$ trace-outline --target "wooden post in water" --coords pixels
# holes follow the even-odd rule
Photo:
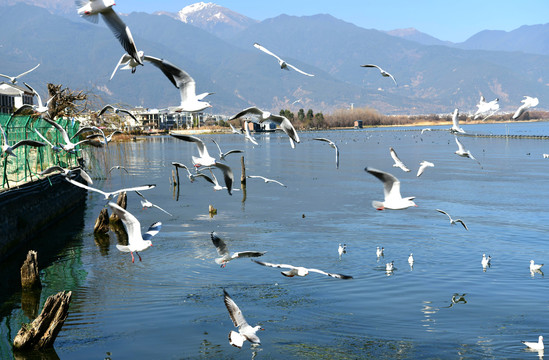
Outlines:
[[[121,208],[126,209],[127,205],[127,195],[125,191],[120,193],[117,199],[117,203]],[[114,213],[112,213],[110,217],[110,221],[113,222],[119,222],[120,220],[118,216]]]
[[[71,300],[72,292],[65,292],[63,291],[49,297],[46,301],[40,315],[30,324],[23,324],[13,341],[13,345],[15,350],[34,349],[44,349],[52,346],[67,317],[69,305]]]
[[[21,282],[22,288],[26,290],[39,289],[42,287],[39,276],[37,256],[37,252],[33,250],[30,250],[27,255],[26,259],[20,269],[21,277]]]
[[[94,227],[94,233],[101,233],[106,234],[109,230],[109,217],[108,212],[106,208],[103,208],[100,213],[97,219],[96,220]]]
[[[241,183],[244,187],[246,184],[246,173],[245,169],[244,156],[241,156]]]

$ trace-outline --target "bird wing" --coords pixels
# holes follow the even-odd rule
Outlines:
[[[169,216],[173,216],[173,215],[162,208],[155,204],[152,204],[152,207],[154,207],[163,212],[169,215]]]
[[[253,144],[258,145],[257,141],[251,136],[248,126],[248,121],[245,121],[245,126],[246,138],[248,138]]]
[[[176,82],[174,75],[178,73],[181,70],[166,60],[150,56],[145,55],[143,60],[150,62],[155,66],[161,70],[164,74],[177,89],[179,86]]]
[[[232,185],[234,181],[234,176],[231,168],[228,166],[224,164],[219,163],[215,163],[214,166],[218,168],[222,171],[224,178],[225,185],[227,188],[229,194],[232,195],[231,193],[232,189]]]
[[[276,58],[279,62],[285,62],[281,58],[264,47],[257,43],[254,43],[253,46],[267,54],[272,56]]]
[[[455,139],[455,140],[458,146],[458,150],[461,152],[465,152],[465,148],[464,147],[461,143],[457,138],[456,136]]]
[[[272,115],[274,114],[270,115],[268,119],[276,123],[294,142],[299,143],[300,141],[299,137],[295,129],[290,121],[286,117],[278,115]]]
[[[8,141],[7,136],[2,126],[0,124],[0,130],[2,134],[2,140],[4,145],[8,145]]]
[[[393,159],[395,162],[395,164],[403,170],[407,172],[411,171],[409,170],[399,158],[395,151],[391,146],[390,148],[390,154]]]
[[[313,77],[315,75],[308,73],[307,73],[292,65],[288,63],[286,63],[287,66],[293,69],[298,72],[307,76]]]
[[[113,194],[113,195],[124,192],[139,191],[148,190],[156,187],[156,185],[152,184],[148,184],[150,185],[146,185],[128,188],[120,189],[112,192],[109,194]]]
[[[245,151],[239,150],[231,150],[227,152],[224,155],[226,156],[233,153],[242,153]]]
[[[137,122],[138,121],[136,117],[128,110],[124,109],[118,109],[118,112],[121,112],[127,114],[133,119]]]
[[[210,157],[210,156],[204,143],[200,138],[194,136],[177,134],[169,134],[172,136],[181,140],[189,142],[194,142],[197,146],[199,153],[200,157]]]
[[[310,272],[314,272],[318,273],[332,277],[340,279],[351,279],[354,277],[350,276],[341,274],[333,273],[329,273],[318,269],[310,268],[307,270]]]
[[[111,7],[101,11],[104,20],[107,25],[121,44],[124,49],[138,64],[143,64],[139,57],[138,53],[133,37],[129,28],[116,13]]]
[[[223,289],[224,293],[224,302],[235,327],[241,328],[242,327],[246,325],[248,325],[241,311],[237,305],[234,301],[226,291],[227,290]]]
[[[36,90],[31,87],[31,86],[24,82],[23,82],[26,87],[37,96],[38,100],[38,106],[42,107],[42,101],[40,96]]]
[[[451,216],[446,212],[442,210],[438,209],[435,210],[437,211],[446,215],[447,215],[450,220],[452,220]]]
[[[130,244],[131,244],[137,240],[141,240],[142,236],[139,221],[132,214],[115,203],[109,201],[108,205],[111,207],[112,212],[118,216],[122,222],[125,228],[128,235],[128,240]]]
[[[66,144],[70,144],[71,142],[69,137],[66,131],[61,125],[47,117],[43,117],[44,120],[56,128],[57,130],[61,132],[62,137]]]
[[[214,186],[218,184],[210,177],[202,173],[198,173],[193,176],[197,177],[201,177],[203,178]]]
[[[468,229],[465,223],[460,219],[456,219],[455,222],[457,222],[461,223],[466,230],[468,230]]]
[[[223,154],[221,150],[219,145],[218,144],[215,140],[216,139],[211,139],[214,144],[216,144],[217,147],[219,151],[220,155]]]
[[[383,183],[384,187],[384,192],[385,200],[394,197],[401,198],[400,189],[400,181],[394,176],[392,174],[375,169],[371,168],[366,168],[365,170],[379,179]]]
[[[459,124],[458,117],[459,113],[458,109],[455,109],[452,118],[453,128],[459,128]]]
[[[43,143],[38,141],[26,139],[25,139],[23,140],[22,140],[13,145],[12,144],[12,149],[16,149],[17,147],[25,145],[35,147],[42,147],[46,145],[46,144]]]
[[[93,184],[93,181],[87,172],[82,169],[80,169],[80,175],[88,184],[89,185]]]
[[[19,78],[33,71],[40,66],[40,63],[34,67],[33,68],[22,73],[16,76],[15,78]]]
[[[16,78],[17,77],[12,77],[4,74],[0,74],[0,76],[8,79],[13,83],[13,82]]]
[[[230,126],[233,133],[237,134],[241,134],[233,125],[229,123]]]
[[[397,82],[393,75],[389,73],[386,72],[386,73],[394,82],[396,86],[398,86]]]
[[[161,229],[162,223],[160,222],[154,222],[149,228],[146,233],[143,234],[142,237],[143,240],[149,240],[157,234]]]
[[[65,172],[66,170],[60,166],[56,165],[48,168],[41,172],[39,175],[47,175],[56,172]]]
[[[150,62],[161,70],[176,87],[180,89],[181,101],[184,102],[188,99],[194,99],[196,96],[196,84],[193,78],[185,71],[166,60],[153,57],[149,56],[145,56],[145,60]]]
[[[379,66],[372,64],[367,64],[363,65],[360,65],[361,67],[376,68],[381,71],[382,70]]]
[[[219,237],[218,238],[217,234],[214,232],[211,233],[211,238],[212,242],[216,248],[218,255],[223,257],[229,255],[229,251],[227,246],[225,242]]]
[[[251,107],[244,109],[235,115],[231,116],[228,121],[232,120],[248,115],[252,115],[261,116],[265,113],[263,111],[256,107]]]
[[[101,194],[106,197],[110,194],[103,191],[96,188],[85,185],[79,182],[69,178],[65,177],[65,180],[78,187],[91,191],[97,192]]]
[[[135,193],[141,197],[142,198],[146,200],[146,199],[140,192],[136,190]]]
[[[270,267],[281,268],[296,269],[296,267],[292,265],[284,264],[276,264],[265,262],[260,261],[252,259],[250,260],[262,266]]]
[[[259,257],[265,254],[267,252],[251,251],[244,251],[240,252],[237,252],[233,253],[231,257],[234,258],[255,257]]]

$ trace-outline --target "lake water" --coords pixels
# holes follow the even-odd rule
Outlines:
[[[254,146],[239,135],[202,135],[212,155],[217,153],[211,139],[217,140],[223,150],[243,149],[247,175],[262,175],[285,183],[287,187],[248,178],[246,191],[215,191],[201,178],[191,184],[182,172],[178,197],[170,184],[173,160],[191,165],[191,155],[197,155],[196,145],[168,137],[155,137],[139,142],[110,144],[106,158],[99,154],[91,164],[96,188],[108,189],[153,183],[158,186],[143,195],[175,216],[171,217],[155,209],[142,210],[137,194],[128,193],[128,208],[140,221],[144,230],[156,220],[164,224],[150,249],[141,253],[143,261],[132,263],[130,255],[116,250],[117,236],[111,232],[109,241],[94,239],[93,224],[105,202],[100,195],[90,193],[82,215],[75,214],[37,241],[43,285],[40,309],[46,297],[64,289],[74,291],[68,319],[47,358],[76,359],[474,359],[537,359],[540,354],[526,351],[520,340],[534,341],[549,331],[549,284],[541,273],[530,274],[529,261],[549,262],[549,214],[546,210],[549,194],[549,160],[541,156],[549,151],[547,140],[460,137],[461,141],[483,165],[454,154],[457,147],[453,136],[446,131],[419,132],[417,128],[354,130],[299,133],[302,141],[292,150],[286,136],[278,133],[255,135],[260,145]],[[23,322],[30,321],[20,305],[18,260],[2,264],[3,277],[11,280],[1,297],[0,346],[3,358],[12,359],[10,343]],[[247,259],[236,259],[222,269],[213,261],[218,255],[209,238],[213,230],[226,241],[230,251],[256,250],[268,252],[259,260],[311,267],[354,276],[353,280],[341,280],[313,273],[305,277],[285,278],[278,269],[260,266]],[[400,178],[402,196],[416,196],[417,209],[375,211],[370,202],[383,199],[382,183],[363,170],[366,166],[388,171]],[[227,290],[251,325],[261,324],[261,346],[252,348],[247,341],[241,350],[229,345],[228,334],[234,327],[223,302],[223,289]],[[549,135],[549,123],[462,126],[469,132]],[[340,146],[340,168],[336,170],[334,150],[313,137],[328,137]],[[393,167],[389,152],[391,145],[411,171],[407,173]],[[235,173],[235,188],[240,188],[240,154],[226,158]],[[451,225],[438,208],[464,220],[470,230]],[[435,163],[420,178],[415,175],[422,159]],[[482,253],[492,256],[492,266],[482,271]],[[104,168],[124,164],[130,174],[115,169],[108,175]],[[348,253],[338,258],[338,243],[346,243]],[[394,260],[396,271],[386,274],[384,264]],[[385,247],[383,258],[376,258],[376,246]],[[406,260],[412,251],[416,260],[412,269]],[[213,218],[207,213],[210,204],[219,210]]]

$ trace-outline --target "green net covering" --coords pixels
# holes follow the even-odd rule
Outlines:
[[[78,166],[79,148],[74,155],[59,149],[58,144],[65,143],[60,132],[40,117],[30,116],[18,116],[12,117],[8,114],[0,114],[0,124],[6,133],[8,144],[13,145],[22,140],[27,139],[39,141],[47,145],[43,147],[19,146],[14,151],[16,158],[3,153],[0,162],[1,169],[0,173],[1,185],[0,190],[38,179],[38,174],[49,167],[56,165],[66,168]],[[70,138],[76,133],[79,127],[79,122],[68,119],[58,119],[57,121],[67,132]],[[52,145],[47,143],[44,138]]]

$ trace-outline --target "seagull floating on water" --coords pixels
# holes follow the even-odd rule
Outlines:
[[[0,130],[2,134],[2,145],[1,149],[3,154],[7,154],[7,156],[17,157],[17,155],[12,151],[21,146],[43,147],[45,144],[41,142],[33,140],[27,139],[22,140],[10,146],[8,143],[7,135],[4,130],[0,124]]]
[[[438,209],[435,209],[439,212],[444,214],[449,217],[450,223],[451,225],[455,225],[457,223],[461,223],[463,227],[467,230],[469,230],[468,229],[465,223],[460,219],[452,219],[452,217],[446,212],[442,210]]]
[[[131,213],[114,203],[110,202],[109,205],[113,213],[119,217],[123,224],[128,236],[128,245],[116,245],[117,249],[123,252],[131,252],[132,264],[134,261],[134,251],[138,256],[139,260],[142,261],[141,257],[138,252],[146,250],[152,246],[151,238],[157,234],[161,229],[162,222],[157,222],[151,225],[146,233],[142,235],[140,222]]]
[[[390,77],[394,82],[397,87],[398,85],[395,79],[391,74],[387,72],[377,65],[371,64],[367,64],[365,65],[359,65],[362,67],[373,68],[377,68],[380,72],[383,77]]]
[[[220,266],[224,268],[228,262],[237,258],[254,257],[259,257],[265,254],[266,252],[253,251],[249,251],[235,252],[231,255],[225,242],[214,232],[211,232],[211,238],[212,242],[216,248],[217,252],[220,257],[215,259],[216,263],[222,265]]]
[[[229,341],[231,345],[240,348],[243,346],[244,341],[248,340],[253,344],[260,344],[260,339],[255,333],[260,330],[265,330],[259,326],[252,327],[248,324],[243,315],[242,312],[234,301],[226,291],[227,290],[223,289],[224,295],[224,302],[235,327],[239,328],[238,329],[238,333],[235,331],[231,331],[229,334]]]
[[[143,209],[152,207],[156,208],[169,215],[170,216],[174,216],[168,212],[160,207],[152,203],[143,196],[140,192],[136,190],[135,193],[141,197],[142,199],[140,201],[143,208]]]
[[[534,260],[531,260],[530,263],[530,271],[532,272],[536,271],[540,271],[544,264],[535,264]]]
[[[334,149],[335,149],[336,163],[336,167],[338,170],[339,166],[339,149],[335,143],[331,140],[326,138],[313,138],[313,140],[321,141],[326,142]]]
[[[394,261],[389,262],[391,263],[386,263],[386,264],[385,268],[386,272],[391,272],[397,269],[394,266]]]
[[[419,168],[416,176],[418,177],[422,175],[422,174],[428,166],[429,167],[434,167],[434,164],[431,162],[426,161],[422,161]]]
[[[537,106],[539,102],[538,98],[534,98],[529,96],[524,96],[524,98],[521,102],[523,103],[516,111],[512,118],[512,119],[516,119],[520,117],[527,109]]]
[[[413,252],[412,254],[411,252],[408,258],[408,262],[411,268],[413,266],[414,262]]]
[[[339,244],[338,248],[338,252],[340,259],[343,253],[344,255],[346,252],[346,244]]]
[[[279,186],[287,187],[287,186],[278,181],[261,176],[253,175],[249,175],[245,177],[248,178],[256,178],[264,180],[265,183],[269,183],[271,182],[281,185]]]
[[[65,180],[76,186],[87,190],[92,191],[99,193],[103,195],[105,200],[110,200],[116,195],[122,192],[137,191],[142,191],[151,189],[157,186],[153,184],[147,185],[121,189],[110,192],[105,192],[96,188],[85,185],[79,182],[69,178],[65,178]]]
[[[281,274],[287,277],[299,276],[303,277],[309,274],[309,272],[313,272],[321,274],[340,279],[351,279],[354,277],[341,274],[331,273],[326,272],[318,269],[308,268],[290,265],[284,264],[276,264],[258,261],[253,259],[250,259],[254,262],[260,265],[268,267],[283,268],[291,269],[287,271],[282,271]]]
[[[491,256],[486,257],[486,256],[484,253],[482,256],[481,264],[484,269],[491,266]]]
[[[400,160],[395,151],[391,146],[390,149],[390,154],[395,163],[394,162],[393,167],[397,167],[402,169],[405,172],[410,172],[411,170],[405,166],[403,162]]]
[[[288,70],[289,72],[290,68],[300,73],[311,77],[315,75],[307,73],[288,63],[275,54],[270,51],[264,47],[257,43],[256,44],[255,42],[253,46],[269,55],[270,55],[276,58],[279,64],[281,69]]]
[[[31,69],[24,72],[18,75],[13,77],[8,75],[0,74],[0,76],[5,78],[9,79],[10,82],[15,85],[16,83],[17,85],[17,80],[21,77],[33,71],[41,65],[39,64],[37,65]]]
[[[416,197],[410,197],[402,198],[400,191],[400,181],[394,176],[392,174],[371,168],[365,168],[365,171],[375,176],[383,183],[384,189],[384,195],[385,197],[383,202],[377,201],[372,202],[373,207],[379,210],[389,209],[398,210],[405,209],[412,206],[417,206],[413,200]]]
[[[384,256],[384,249],[382,246],[380,249],[379,245],[376,249],[376,255],[379,259],[379,257]]]
[[[544,350],[543,336],[540,335],[538,339],[538,342],[534,342],[520,341],[529,348],[535,350]]]

